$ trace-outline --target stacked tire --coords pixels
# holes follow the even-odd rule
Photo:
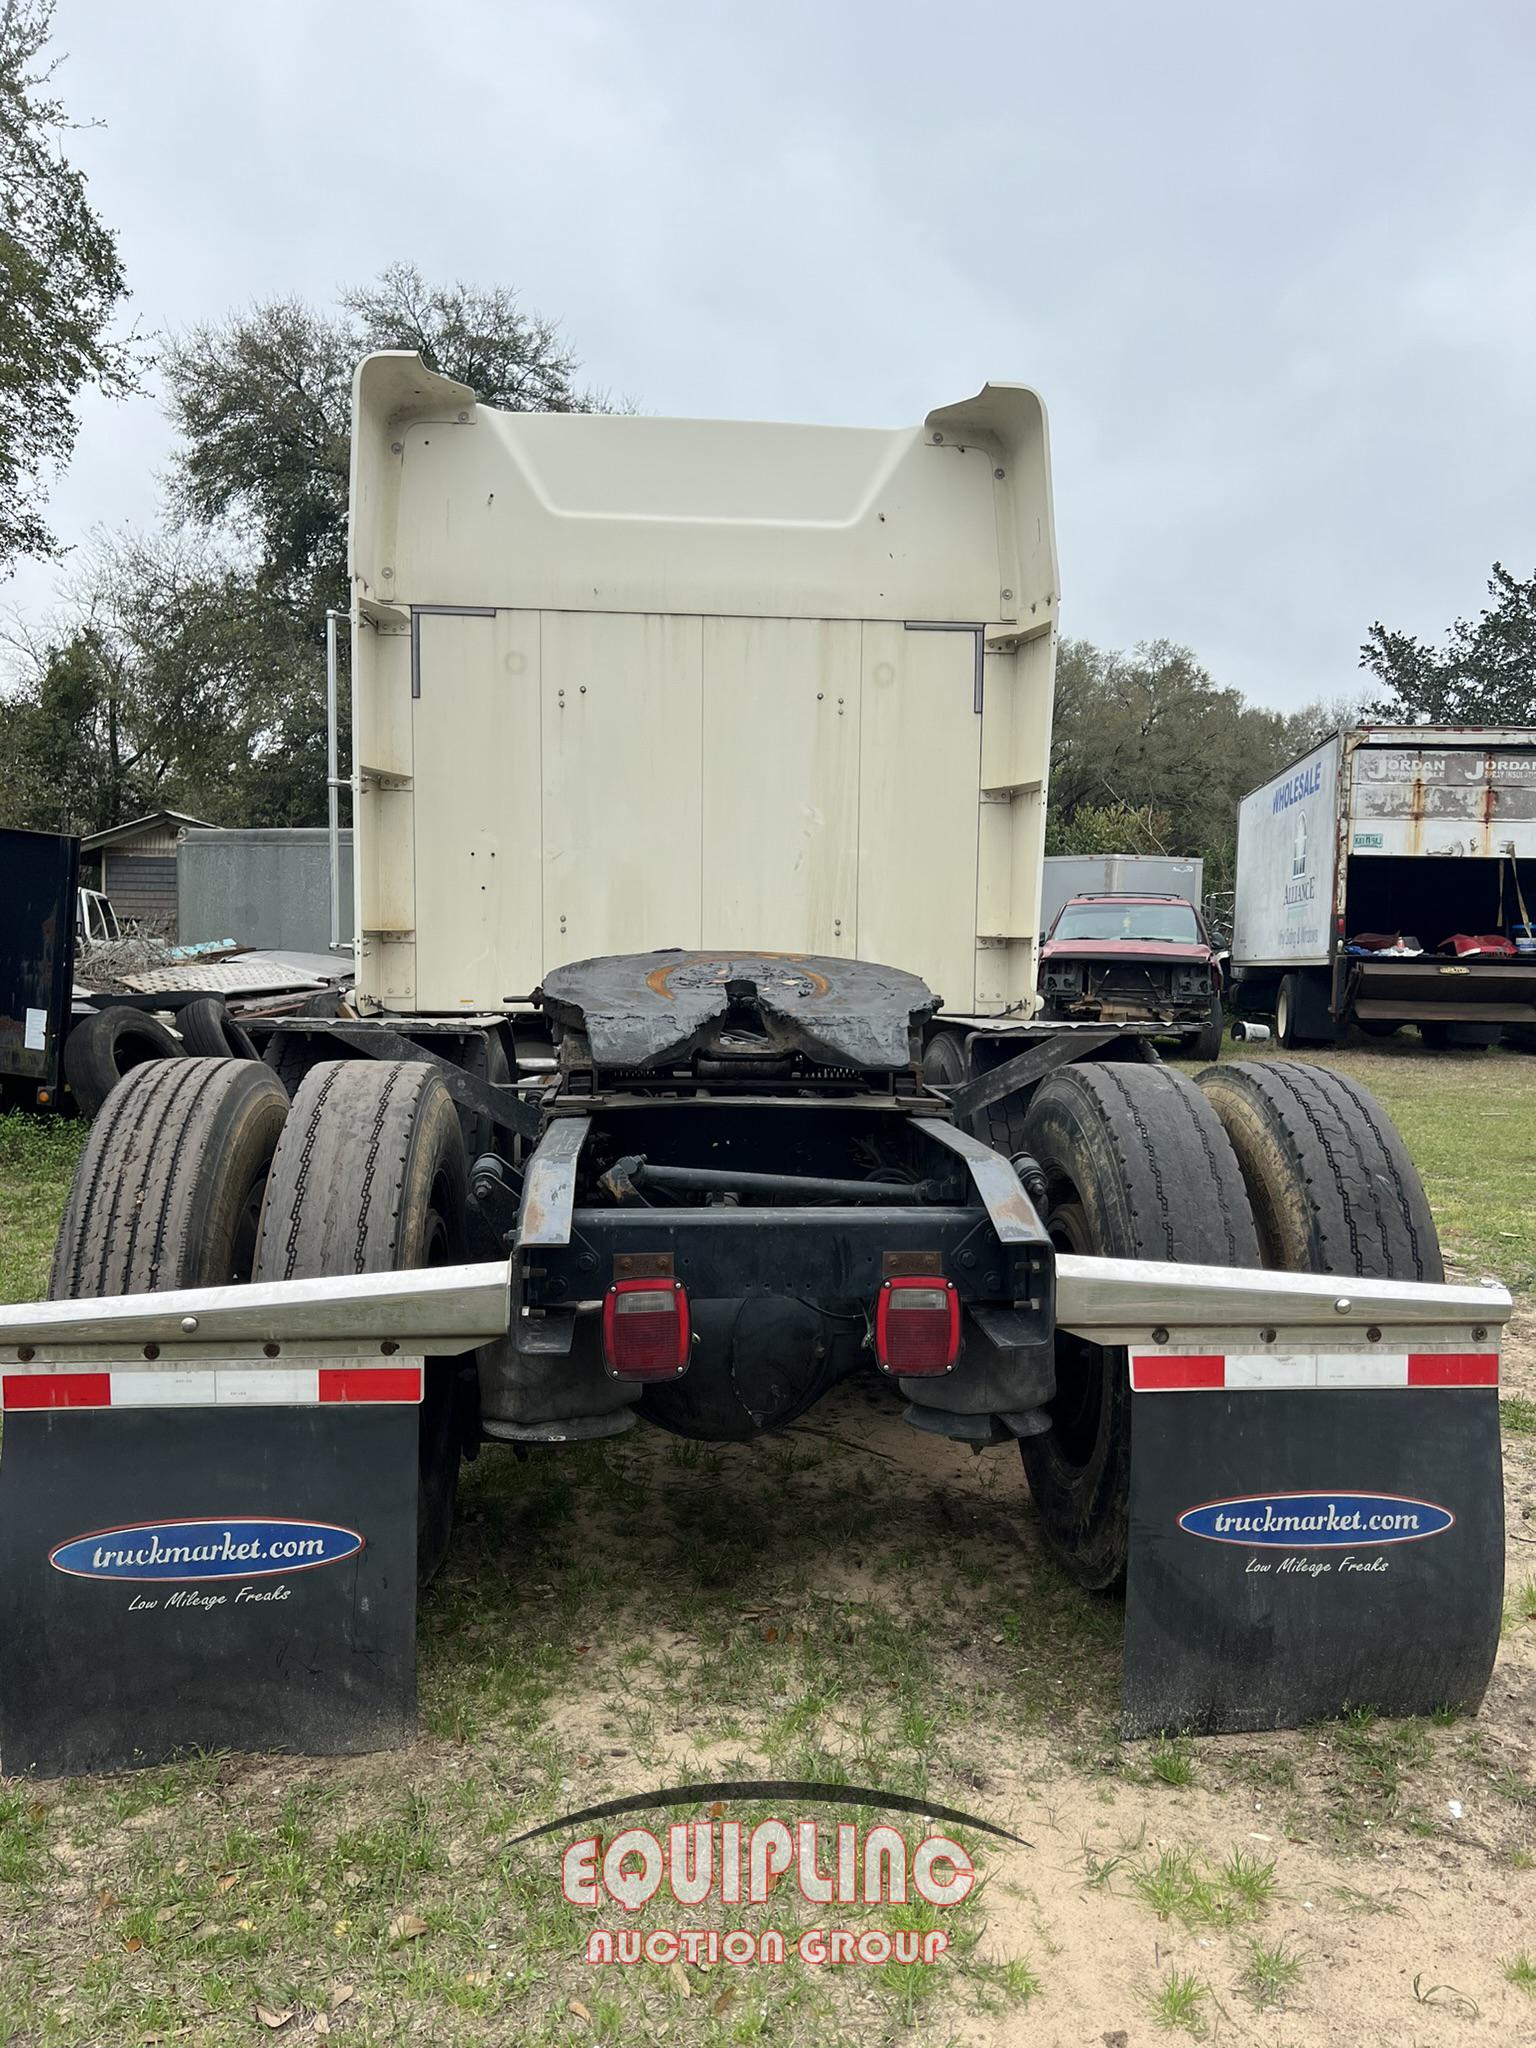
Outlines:
[[[261,1058],[254,1043],[220,998],[205,997],[184,1005],[176,1017],[175,1030],[160,1022],[156,1016],[128,1004],[115,1004],[78,1021],[66,1038],[63,1058],[65,1078],[78,1110],[88,1118],[96,1117],[120,1081],[141,1066],[188,1056],[255,1061]]]

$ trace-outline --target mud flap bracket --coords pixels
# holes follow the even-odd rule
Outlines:
[[[1133,1394],[1122,1724],[1124,1736],[1272,1730],[1366,1706],[1395,1716],[1478,1706],[1493,1667],[1502,1616],[1504,1525],[1498,1410],[1498,1336],[1512,1306],[1503,1288],[1425,1285],[1064,1258],[1059,1262],[1060,1320],[1105,1345],[1123,1345]]]
[[[427,1371],[506,1332],[509,1298],[505,1261],[482,1264],[0,1308],[0,1405],[5,1409],[0,1478],[0,1771],[54,1776],[159,1763],[190,1751],[224,1748],[330,1754],[398,1747],[413,1736],[419,1412]]]

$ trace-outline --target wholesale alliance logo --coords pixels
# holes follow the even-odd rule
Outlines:
[[[596,1913],[617,1910],[621,1924],[593,1927],[585,1947],[588,1964],[783,1964],[792,1957],[808,1966],[935,1963],[947,1953],[951,1940],[945,1929],[891,1930],[818,1924],[790,1931],[680,1925],[646,1928],[622,1923],[659,1898],[687,1912],[767,1904],[782,1882],[793,1882],[810,1908],[924,1904],[942,1911],[960,1905],[976,1884],[977,1872],[967,1848],[936,1823],[976,1830],[1027,1848],[1023,1839],[977,1816],[878,1789],[797,1781],[729,1781],[669,1788],[627,1796],[565,1815],[517,1838],[526,1841],[594,1821],[665,1806],[710,1803],[711,1819],[672,1824],[663,1838],[647,1826],[629,1825],[606,1839],[593,1832],[568,1843],[561,1860],[562,1893],[569,1903]],[[751,1825],[721,1817],[726,1800],[867,1807],[924,1816],[928,1831],[914,1842],[903,1830],[884,1822],[862,1830],[852,1823],[770,1817]]]

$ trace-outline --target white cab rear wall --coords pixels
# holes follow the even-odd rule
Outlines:
[[[553,965],[590,955],[674,946],[859,955],[919,972],[956,1012],[1028,1008],[1032,1004],[1057,599],[1044,417],[1033,393],[1001,385],[900,432],[493,412],[407,356],[378,356],[359,369],[355,412],[352,538],[359,988],[365,1007],[433,1014],[493,1011],[525,998]]]

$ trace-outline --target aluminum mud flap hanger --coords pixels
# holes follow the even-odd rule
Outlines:
[[[5,1409],[0,1481],[0,1771],[57,1775],[156,1763],[192,1749],[227,1747],[337,1754],[399,1745],[414,1736],[418,1425],[427,1358],[464,1351],[506,1330],[507,1268],[496,1264],[0,1308],[0,1398]]]
[[[1501,1286],[1447,1286],[1060,1256],[1057,1263],[1058,1323],[1104,1346],[1125,1347],[1133,1397],[1122,1734],[1249,1731],[1290,1726],[1364,1705],[1395,1715],[1477,1705],[1490,1676],[1501,1628],[1504,1540],[1497,1387],[1499,1332],[1513,1305]]]

